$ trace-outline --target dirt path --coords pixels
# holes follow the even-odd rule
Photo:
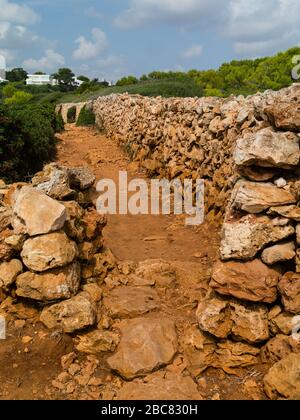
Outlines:
[[[264,398],[261,389],[255,388],[248,391],[244,386],[249,378],[261,378],[263,373],[259,365],[249,369],[240,369],[235,376],[227,374],[222,370],[210,368],[200,376],[198,382],[187,368],[186,356],[200,366],[210,345],[204,348],[205,343],[197,340],[198,329],[196,317],[197,302],[206,294],[213,264],[217,257],[219,242],[218,227],[204,223],[197,231],[185,226],[182,219],[171,216],[121,216],[115,215],[108,218],[108,224],[104,234],[106,244],[120,261],[142,262],[149,259],[161,259],[173,269],[175,278],[160,278],[154,289],[160,304],[156,313],[159,319],[169,318],[175,322],[179,340],[178,355],[171,365],[142,379],[127,383],[112,373],[107,364],[107,359],[111,353],[99,353],[95,357],[76,352],[74,363],[69,368],[62,368],[61,358],[67,354],[75,351],[73,336],[47,330],[39,321],[39,310],[29,302],[23,301],[16,304],[8,302],[6,311],[13,316],[7,330],[7,339],[0,344],[0,399],[107,399],[135,399],[142,396],[149,399],[149,392],[153,395],[167,395],[166,399],[181,398],[188,394],[188,399],[243,399]],[[130,178],[145,178],[128,159],[115,143],[91,128],[78,128],[70,124],[59,138],[57,162],[68,167],[88,166],[94,173],[98,180],[104,178],[112,179],[117,183],[120,170],[127,170]],[[104,296],[110,295],[115,288],[120,291],[124,285],[131,287],[129,277],[117,275],[111,281],[101,286]],[[118,321],[112,325],[109,330],[118,328]],[[152,318],[150,313],[143,318]],[[156,272],[156,276],[160,277],[160,272]],[[104,304],[104,318],[106,313]]]
[[[162,258],[167,260],[188,261],[196,262],[200,258],[207,257],[211,259],[215,257],[218,244],[218,228],[206,224],[202,226],[200,232],[196,232],[194,228],[185,226],[183,218],[171,216],[159,216],[149,215],[133,216],[129,214],[124,216],[120,215],[109,216],[108,225],[105,231],[106,244],[120,260],[142,261],[152,258]],[[119,177],[119,171],[128,171],[128,180],[139,178],[146,179],[144,174],[136,169],[115,142],[98,133],[95,129],[81,128],[69,125],[60,137],[61,142],[58,149],[57,161],[61,164],[68,166],[79,166],[88,165],[98,180],[106,178],[111,179],[118,185]]]

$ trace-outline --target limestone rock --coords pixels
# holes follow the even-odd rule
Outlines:
[[[119,343],[119,338],[118,334],[110,331],[96,330],[77,336],[78,342],[76,345],[76,349],[80,352],[90,354],[97,354],[103,352],[111,352],[115,351],[117,346]]]
[[[299,132],[300,128],[300,119],[299,114],[300,108],[299,104],[295,103],[291,103],[292,99],[288,102],[280,101],[264,109],[266,113],[275,124],[278,129],[285,130],[290,130]]]
[[[277,298],[277,287],[280,277],[280,273],[276,270],[271,269],[262,263],[260,259],[257,259],[249,262],[241,262],[233,261],[222,263],[224,262],[219,262],[215,265],[210,286],[221,294],[235,297],[239,299],[255,302],[274,303]]]
[[[111,369],[119,373],[124,379],[129,380],[139,376],[143,376],[172,362],[177,350],[177,336],[174,322],[166,317],[158,318],[138,318],[122,322],[119,326],[122,336],[118,349],[115,355],[109,358],[107,361]]]
[[[263,167],[275,167],[287,169],[297,166],[299,163],[300,153],[298,136],[293,133],[282,133],[276,132],[270,128],[266,128],[255,133],[246,134],[243,138],[237,140],[236,148],[234,154],[235,163],[240,166],[246,166],[255,165]]]
[[[49,329],[60,328],[66,333],[72,333],[75,331],[94,325],[96,318],[95,308],[89,299],[88,300],[84,294],[79,294],[72,298],[45,308],[43,310],[40,317],[40,321],[46,325]]]
[[[6,244],[16,251],[21,252],[22,249],[25,241],[26,239],[26,235],[10,235],[4,240],[5,244]]]
[[[279,334],[275,337],[268,341],[268,343],[262,348],[261,353],[261,358],[264,363],[269,363],[274,364],[293,353],[300,353],[300,346],[298,342],[292,337]]]
[[[51,270],[41,274],[38,274],[30,272],[26,272],[18,276],[17,281],[17,287],[16,294],[19,296],[40,301],[52,301],[62,299],[68,299],[74,296],[78,292],[80,283],[80,267],[78,263],[74,263],[64,268]]]
[[[220,298],[216,297],[199,303],[197,310],[196,315],[200,329],[213,335],[219,338],[227,338],[230,333],[232,329],[233,323],[231,319],[231,314],[229,302]]]
[[[35,175],[32,181],[32,185],[38,190],[46,194],[53,199],[62,200],[73,199],[77,192],[71,189],[69,183],[69,177],[67,168],[60,167],[58,164],[52,163],[44,167],[43,171]]]
[[[268,214],[272,215],[276,215],[284,217],[300,222],[300,207],[293,205],[292,206],[288,206],[274,207],[270,208]]]
[[[286,312],[282,312],[277,315],[273,317],[269,317],[269,326],[270,330],[274,335],[279,334],[291,335],[293,330],[296,326],[295,321],[295,315]]]
[[[1,206],[0,207],[0,231],[1,231],[7,228],[11,225],[12,219],[12,211],[9,207]]]
[[[143,381],[137,380],[124,385],[117,395],[116,400],[126,401],[131,400],[149,401],[151,395],[151,400],[158,401],[195,401],[203,399],[200,394],[194,381],[188,376],[181,376],[177,374],[169,372],[166,375],[165,372],[158,372],[146,377]]]
[[[34,238],[28,239],[25,243],[21,254],[24,264],[31,270],[41,272],[51,269],[65,266],[73,262],[76,257],[78,252],[76,244],[68,239],[67,235],[61,231],[56,233],[52,233]]]
[[[277,242],[294,234],[295,230],[291,225],[283,225],[274,219],[273,220],[266,216],[259,216],[249,215],[233,222],[226,222],[223,226],[221,247],[220,250],[221,259],[225,261],[232,259],[236,259],[245,260],[254,258],[259,251],[267,245],[271,243]]]
[[[23,187],[18,194],[13,210],[16,219],[13,223],[15,228],[15,233],[20,234],[26,234],[33,236],[50,233],[61,229],[64,225],[67,219],[67,213],[64,206],[46,195],[30,187]]]
[[[296,254],[295,246],[294,242],[288,242],[286,243],[278,244],[271,247],[265,249],[262,254],[262,259],[265,264],[269,265],[273,265],[279,262],[288,261],[289,261],[295,258]]]
[[[292,400],[300,400],[300,354],[291,354],[274,365],[267,374],[264,379],[264,388],[267,395],[270,399],[275,400],[281,398]]]
[[[159,307],[159,298],[155,290],[154,290],[149,287],[135,287],[128,286],[124,287],[117,287],[105,296],[103,301],[104,305],[108,310],[111,317],[115,318],[136,317],[151,312]]]
[[[68,169],[69,179],[70,184],[71,188],[82,190],[85,190],[93,186],[94,182],[95,182],[96,178],[92,173],[88,167],[80,167],[76,168],[72,168]]]
[[[227,374],[235,374],[237,369],[246,368],[258,364],[258,356],[260,352],[257,348],[248,344],[229,341],[231,340],[225,340],[227,341],[218,343],[216,352],[215,353],[215,358],[214,367],[220,369],[224,370]]]
[[[254,214],[260,213],[273,206],[281,206],[289,204],[294,204],[296,201],[295,197],[289,192],[277,187],[273,184],[269,183],[259,183],[244,181],[242,180],[237,183],[232,194],[232,208]]]
[[[14,283],[17,277],[23,270],[23,266],[21,261],[16,259],[14,259],[9,262],[6,262],[0,263],[0,288],[4,288],[5,289],[10,286]]]
[[[276,174],[278,170],[273,168],[264,168],[257,166],[237,166],[236,169],[238,173],[239,174],[243,177],[250,180],[250,181],[259,182],[265,182],[271,180]]]
[[[268,321],[268,311],[266,307],[262,305],[252,304],[244,304],[235,300],[232,300],[215,297],[200,302],[196,314],[199,326],[201,330],[209,333],[219,338],[226,339],[231,333],[236,339],[245,341],[251,344],[259,343],[268,340],[269,336]]]
[[[268,310],[265,306],[261,305],[252,305],[244,304],[236,302],[231,302],[231,317],[233,324],[232,330],[232,334],[234,338],[239,340],[243,340],[251,344],[254,344],[262,342],[267,341],[270,337],[268,325]]]
[[[292,273],[286,273],[281,280],[279,284],[279,291],[282,297],[283,304],[286,311],[295,314],[300,314],[300,274]]]
[[[195,326],[191,326],[188,330],[184,332],[184,336],[182,338],[182,345],[184,353],[187,358],[188,362],[188,369],[193,376],[196,377],[202,373],[209,367],[214,366],[215,358],[215,351],[217,347],[216,341],[210,336],[208,334],[206,335]]]
[[[116,260],[112,252],[108,249],[107,248],[104,252],[97,254],[94,255],[93,262],[93,276],[99,280],[104,280],[110,270],[111,272],[116,265]]]

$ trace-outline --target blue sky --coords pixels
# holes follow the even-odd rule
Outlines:
[[[124,75],[134,74],[139,76],[154,70],[188,70],[192,68],[205,69],[218,67],[222,62],[234,59],[260,57],[300,44],[300,25],[298,21],[300,14],[300,0],[294,0],[202,0],[31,0],[27,1],[9,0],[0,0],[0,54],[5,56],[9,67],[22,66],[30,72],[39,71],[52,72],[63,66],[71,67],[77,74],[85,74],[89,76],[116,80]]]

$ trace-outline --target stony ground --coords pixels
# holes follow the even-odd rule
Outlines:
[[[26,301],[6,308],[12,314],[8,327],[8,339],[0,344],[0,399],[133,399],[137,398],[186,399],[264,399],[262,379],[269,366],[255,365],[244,369],[239,366],[249,362],[254,355],[244,346],[237,354],[232,350],[229,343],[219,345],[217,349],[211,339],[200,334],[196,319],[197,302],[206,295],[213,265],[217,258],[220,226],[212,221],[196,229],[186,228],[182,219],[171,216],[109,216],[107,226],[104,231],[105,243],[117,259],[117,267],[101,286],[102,302],[103,307],[99,324],[106,334],[98,343],[102,350],[98,355],[88,354],[89,340],[48,330],[38,321],[38,309]],[[116,144],[93,129],[68,126],[66,132],[60,136],[57,160],[61,164],[70,167],[88,165],[97,178],[118,179],[119,170],[127,170],[132,178],[146,178],[135,165],[129,162],[125,154]],[[137,367],[128,355],[131,345],[150,348],[153,344],[148,336],[159,342],[163,360],[168,364],[166,368],[157,369],[143,378],[131,380]],[[139,339],[135,333],[136,322],[141,329]],[[110,366],[122,374],[123,378],[111,372]],[[154,361],[144,360],[145,365]],[[206,369],[210,365],[217,366]],[[177,331],[178,343],[175,337]]]

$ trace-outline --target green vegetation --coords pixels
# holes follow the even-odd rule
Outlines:
[[[116,85],[117,86],[128,86],[137,84],[140,81],[134,76],[126,76],[128,77],[124,77],[117,82]]]
[[[18,105],[10,106],[0,105],[0,177],[8,181],[19,180],[25,179],[41,169],[44,163],[48,161],[54,156],[56,149],[55,132],[61,128],[59,119],[56,117],[53,106],[28,104],[20,106]]]
[[[74,106],[70,108],[69,107],[67,114],[67,119],[68,123],[75,123],[76,119],[76,107]]]
[[[81,111],[77,120],[77,126],[91,126],[95,124],[95,116],[93,112],[85,106],[84,106]]]

